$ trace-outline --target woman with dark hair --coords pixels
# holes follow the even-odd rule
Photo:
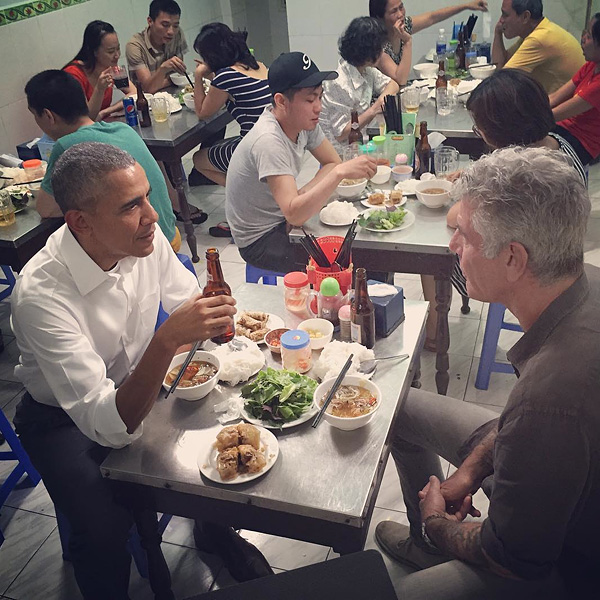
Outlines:
[[[582,33],[581,44],[586,62],[573,78],[550,96],[550,102],[557,125],[553,130],[568,139],[576,151],[583,164],[588,164],[600,155],[600,13],[595,13],[592,18],[586,30]]]
[[[560,151],[568,156],[582,180],[586,182],[585,170],[577,154],[571,144],[558,133],[551,131],[554,126],[554,119],[547,94],[541,84],[525,71],[514,69],[502,69],[483,81],[473,90],[466,104],[474,123],[473,131],[484,140],[491,150],[512,146],[545,147]],[[458,264],[452,276],[452,282],[461,295],[468,296],[465,279]],[[457,228],[457,217],[460,203],[458,202],[449,209],[447,216],[447,225],[453,228]],[[457,172],[454,178],[458,178],[461,172]]]
[[[202,28],[194,43],[194,48],[201,58],[195,72],[194,102],[196,115],[201,119],[209,117],[225,106],[240,125],[240,135],[232,138],[228,138],[206,149],[202,149],[195,153],[193,158],[195,168],[217,184],[225,186],[227,171],[232,154],[241,140],[251,129],[263,111],[271,102],[271,94],[267,79],[268,69],[254,58],[246,43],[247,32],[234,32],[224,23],[211,23]],[[204,78],[212,79],[209,91],[205,95],[203,83]],[[228,230],[223,226],[221,235],[225,235]]]
[[[384,52],[376,66],[384,73],[393,79],[400,85],[405,85],[411,68],[412,56],[412,35],[449,18],[465,10],[478,11],[487,11],[487,0],[476,0],[463,4],[446,7],[411,17],[407,16],[403,0],[369,0],[369,15],[379,20],[386,32],[386,42],[384,46]]]
[[[97,121],[123,107],[120,101],[111,106],[113,87],[113,68],[117,66],[120,56],[120,47],[117,35],[112,25],[104,21],[96,20],[88,24],[84,32],[82,47],[77,54],[63,69],[75,77],[82,86],[88,103],[90,118]],[[128,87],[121,90],[126,94],[136,91],[134,86],[128,81]]]
[[[340,57],[337,70],[339,78],[323,82],[322,108],[319,119],[323,132],[343,159],[343,144],[348,138],[351,127],[351,110],[358,110],[359,129],[365,127],[381,111],[385,95],[398,93],[398,84],[379,71],[375,66],[381,56],[386,34],[377,20],[370,17],[361,17],[353,19],[338,41]],[[378,96],[377,100],[371,105],[372,96]]]

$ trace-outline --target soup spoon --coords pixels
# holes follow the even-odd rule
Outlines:
[[[372,359],[368,359],[360,362],[358,372],[365,375],[371,374],[376,370],[377,366],[377,362],[383,360],[396,359],[401,362],[409,357],[409,354],[400,354],[402,355],[397,355]]]

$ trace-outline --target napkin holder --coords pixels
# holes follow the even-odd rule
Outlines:
[[[406,154],[408,158],[408,164],[411,165],[413,163],[415,147],[416,114],[410,113],[402,113],[402,119],[403,133],[399,133],[392,131],[386,133],[386,143],[387,149],[386,153],[393,167],[395,163],[395,158],[397,154]],[[405,133],[410,124],[414,133],[410,134]]]
[[[375,312],[375,323],[376,335],[383,337],[387,337],[405,320],[404,303],[404,295],[402,287],[394,286],[398,293],[393,295],[383,296],[371,296],[371,300],[374,306]],[[382,282],[373,280],[369,280],[367,285],[374,285]]]

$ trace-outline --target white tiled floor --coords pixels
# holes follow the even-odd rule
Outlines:
[[[53,506],[41,482],[35,489],[25,488],[14,490],[1,510],[0,527],[7,538],[0,550],[0,598],[11,598],[15,600],[70,600],[79,597],[71,566],[62,560]],[[488,391],[476,390],[474,386],[488,307],[471,300],[471,311],[467,316],[460,313],[460,298],[455,292],[450,313],[451,346],[449,395],[486,406],[499,413],[515,381],[512,375],[493,374]],[[190,520],[174,517],[165,532],[163,549],[170,568],[176,597],[182,598],[234,583],[218,558],[195,551]],[[224,189],[216,186],[203,186],[189,190],[192,202],[210,214],[209,220],[196,228],[200,255],[206,247],[215,246],[221,249],[221,259],[226,279],[233,289],[244,281],[244,264],[236,247],[227,239],[208,236],[208,228],[224,219]],[[263,551],[277,572],[332,558],[336,554],[329,548],[252,532],[242,533]],[[23,388],[15,379],[12,370],[17,359],[17,349],[8,324],[9,303],[0,302],[0,328],[4,334],[6,349],[0,356],[0,406],[10,420]],[[383,479],[366,544],[367,549],[376,547],[373,536],[374,526],[382,519],[392,519],[407,523],[397,477],[393,464],[390,459]],[[590,191],[593,207],[586,245],[586,261],[600,265],[600,168],[596,166],[590,169]],[[425,389],[435,391],[435,356],[425,351],[422,357],[422,382]],[[151,599],[152,595],[148,585],[133,567],[130,590],[132,600]],[[420,299],[422,295],[419,278],[411,275],[396,275],[396,283],[403,286],[407,298]],[[501,352],[508,349],[519,335],[508,331],[502,335],[497,359],[505,359]],[[385,558],[392,579],[396,581],[406,573],[405,569]],[[205,262],[203,257],[195,267],[201,284],[205,279]],[[0,482],[4,479],[12,463],[0,462]],[[486,515],[487,501],[481,493],[476,504]],[[301,178],[314,171],[314,166],[307,164]],[[191,169],[191,158],[185,160],[186,173]]]

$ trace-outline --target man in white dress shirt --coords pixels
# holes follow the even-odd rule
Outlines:
[[[226,330],[235,312],[233,297],[202,298],[196,278],[180,263],[157,224],[157,215],[149,201],[150,186],[142,168],[127,152],[102,143],[82,143],[69,148],[55,164],[52,180],[55,197],[67,223],[51,236],[42,250],[23,268],[11,297],[12,324],[21,356],[14,372],[27,389],[15,416],[15,425],[25,448],[39,472],[57,509],[65,515],[72,530],[69,547],[79,588],[86,599],[126,600],[131,561],[125,544],[134,518],[118,503],[98,467],[111,449],[124,447],[142,435],[143,420],[153,406],[172,357],[180,346],[211,338]],[[170,316],[155,333],[159,302]],[[173,598],[169,584],[154,590],[156,598]]]

